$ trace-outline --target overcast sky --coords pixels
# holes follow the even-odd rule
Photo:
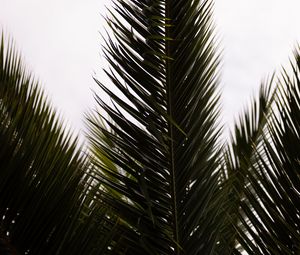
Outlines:
[[[0,27],[14,38],[24,58],[26,65],[42,83],[53,104],[75,130],[83,129],[83,113],[95,105],[92,90],[99,91],[92,78],[95,73],[101,79],[103,74],[100,70],[104,65],[101,55],[101,37],[99,32],[103,31],[103,25],[104,5],[110,6],[110,0],[0,0]],[[233,119],[259,87],[261,80],[287,62],[297,41],[300,41],[300,0],[215,0],[215,16],[217,28],[221,41],[221,45],[224,50],[223,57],[223,73],[221,83],[223,91],[223,114],[225,122],[232,123]]]

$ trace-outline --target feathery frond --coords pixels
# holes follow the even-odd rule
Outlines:
[[[213,5],[211,1],[173,0],[162,1],[156,0],[149,1],[117,0],[111,13],[111,18],[107,18],[116,40],[107,39],[105,55],[112,69],[105,71],[115,87],[121,92],[122,96],[100,81],[96,80],[100,87],[111,97],[112,106],[103,101],[100,96],[96,96],[96,100],[109,117],[101,116],[108,129],[90,120],[93,151],[97,151],[94,156],[108,159],[115,164],[110,167],[98,164],[98,176],[107,190],[113,190],[122,196],[114,197],[110,193],[106,193],[106,201],[127,225],[124,229],[124,254],[213,254],[216,245],[220,221],[218,209],[221,203],[216,195],[218,191],[218,159],[219,155],[217,118],[219,109],[219,96],[217,91],[219,58],[214,47],[215,41],[211,10]],[[99,142],[99,137],[106,137],[113,145]]]
[[[295,63],[292,63],[293,77],[285,70],[279,84],[274,104],[272,107],[272,113],[268,119],[268,129],[264,131],[264,141],[260,147],[255,149],[255,163],[251,163],[251,168],[246,176],[247,184],[243,189],[244,197],[240,204],[240,216],[241,223],[238,240],[244,250],[251,254],[299,254],[300,250],[299,242],[300,238],[299,229],[299,218],[300,206],[299,194],[300,180],[299,170],[300,146],[299,135],[300,127],[299,123],[300,111],[300,74],[299,70],[300,64],[299,50],[295,52]]]
[[[256,160],[255,154],[259,146],[263,143],[265,131],[267,124],[268,116],[273,112],[271,108],[275,93],[271,91],[273,82],[274,74],[269,81],[261,84],[258,99],[253,99],[249,107],[241,114],[237,123],[235,124],[234,131],[231,135],[231,143],[227,145],[224,155],[222,182],[223,189],[227,192],[228,198],[224,209],[226,213],[228,220],[225,221],[225,225],[222,231],[222,237],[224,244],[223,254],[230,254],[237,249],[236,237],[237,233],[236,229],[240,224],[239,216],[240,212],[240,203],[246,198],[243,190],[245,186],[249,185],[247,178],[253,164],[255,164]]]
[[[49,105],[38,84],[24,68],[20,57],[10,42],[6,41],[2,35],[0,47],[0,186],[0,246],[1,254],[12,254],[16,252],[23,254],[92,254],[105,254],[100,252],[102,243],[110,232],[110,223],[105,223],[105,207],[101,208],[101,204],[95,202],[95,198],[91,196],[94,191],[89,184],[92,180],[87,174],[89,170],[86,160],[79,149],[75,137],[70,133],[65,132],[54,110]],[[105,251],[108,245],[104,245]]]

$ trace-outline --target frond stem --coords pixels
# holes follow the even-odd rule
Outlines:
[[[169,121],[169,136],[170,140],[169,144],[170,148],[170,163],[171,185],[171,193],[173,216],[173,236],[176,243],[174,249],[175,247],[175,254],[179,254],[179,244],[178,221],[177,203],[176,184],[176,177],[174,157],[175,157],[174,152],[174,125]],[[166,47],[165,49],[167,58],[166,61],[166,83],[168,106],[168,115],[173,122],[173,104],[172,99],[173,93],[172,89],[173,85],[172,74],[172,40],[167,39],[166,42]],[[170,24],[173,20],[171,14],[171,0],[166,0],[166,22]],[[172,26],[166,26],[166,38],[172,38]]]

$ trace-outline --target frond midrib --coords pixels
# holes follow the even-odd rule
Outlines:
[[[180,243],[179,238],[178,219],[177,202],[176,181],[176,177],[174,145],[174,125],[169,121],[168,133],[170,139],[169,143],[170,161],[170,171],[171,177],[170,189],[172,202],[173,220],[173,237],[176,244],[174,248],[175,248],[175,254],[179,254],[179,249],[178,244]],[[165,53],[167,57],[166,60],[166,80],[167,100],[168,104],[167,105],[167,112],[169,117],[174,121],[173,114],[173,99],[172,101],[173,93],[172,88],[174,87],[172,78],[173,76],[172,71],[173,73],[172,66],[172,40],[165,40]],[[166,21],[169,26],[166,26],[166,38],[173,38],[172,31],[172,22],[173,18],[171,14],[171,0],[166,0]]]

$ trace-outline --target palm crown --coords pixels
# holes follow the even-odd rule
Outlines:
[[[3,254],[23,253],[30,254],[244,254],[296,254],[300,253],[299,240],[299,148],[299,74],[300,58],[297,50],[292,65],[292,74],[286,71],[278,78],[274,78],[262,85],[258,99],[254,99],[250,108],[240,118],[232,135],[232,140],[223,146],[219,137],[221,130],[218,120],[220,108],[220,95],[218,90],[219,68],[219,58],[213,26],[212,14],[213,2],[208,0],[116,0],[107,21],[113,33],[106,41],[104,52],[110,67],[106,72],[114,88],[95,79],[104,92],[110,96],[111,103],[104,102],[100,94],[95,96],[100,110],[87,115],[89,149],[83,153],[70,133],[66,132],[34,80],[25,71],[18,55],[11,46],[6,47],[2,38],[0,54],[0,136],[2,147],[0,151],[0,207],[1,219],[0,248]]]

